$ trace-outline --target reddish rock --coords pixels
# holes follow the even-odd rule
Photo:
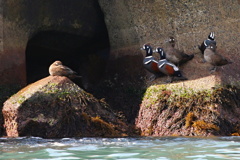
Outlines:
[[[72,81],[65,77],[55,76],[49,76],[34,83],[27,86],[11,97],[4,103],[3,109],[4,123],[6,130],[7,136],[13,137],[22,136],[36,136],[48,138],[82,136],[103,136],[105,137],[126,135],[127,129],[128,131],[126,124],[119,120],[115,115],[108,107],[108,106],[104,101],[96,99],[90,94],[86,92],[75,84]]]
[[[163,86],[157,85],[148,88],[140,108],[139,114],[136,120],[136,125],[141,131],[141,135],[146,136],[221,136],[240,135],[240,126],[239,128],[240,120],[239,116],[240,114],[240,89],[233,87],[224,87],[212,90],[197,91],[182,89],[167,89]]]

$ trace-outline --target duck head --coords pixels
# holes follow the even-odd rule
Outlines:
[[[214,32],[211,32],[208,37],[209,40],[213,40],[214,41],[215,40],[215,36]]]
[[[160,57],[160,59],[166,59],[166,55],[163,49],[164,48],[157,47],[155,51],[155,52],[159,53]]]
[[[152,47],[151,48],[150,44],[144,44],[142,48],[141,49],[146,51],[146,56],[151,56],[153,52]]]
[[[170,36],[168,40],[168,43],[173,47],[175,47],[175,38],[172,36]]]

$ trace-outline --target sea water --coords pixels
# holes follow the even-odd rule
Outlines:
[[[132,137],[128,138],[74,138],[52,139],[45,139],[37,137],[22,137],[20,138],[0,138],[0,159],[9,160],[15,160],[19,159],[30,160],[64,160],[87,159],[104,160],[106,159],[113,160],[117,159],[122,160],[150,160],[148,159],[157,160],[217,160],[222,159],[231,160],[240,159],[240,137],[225,137],[203,138],[177,137],[140,137],[136,138]]]

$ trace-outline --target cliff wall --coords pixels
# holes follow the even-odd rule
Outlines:
[[[181,67],[186,76],[191,80],[198,80],[196,81],[190,82],[194,84],[204,84],[200,87],[205,87],[205,83],[209,89],[216,84],[233,82],[239,80],[239,46],[240,20],[239,16],[240,12],[240,2],[236,0],[227,2],[223,0],[209,1],[205,0],[201,1],[188,1],[184,0],[178,1],[156,0],[126,1],[128,0],[119,1],[115,0],[110,2],[106,0],[99,0],[105,16],[105,21],[107,26],[110,39],[111,51],[111,58],[114,59],[128,55],[144,57],[146,54],[138,49],[145,43],[151,43],[153,47],[160,46],[164,47],[165,40],[167,40],[169,36],[173,36],[177,41],[177,48],[188,54],[195,53],[195,58],[190,62],[188,64]],[[218,46],[217,50],[226,57],[233,61],[233,64],[223,67],[212,76],[208,71],[208,64],[201,64],[202,56],[198,49],[197,45],[200,45],[207,37],[210,32],[214,32],[216,36],[217,46]],[[135,61],[127,67],[134,72],[132,73],[139,73],[141,69],[141,61],[137,62]],[[211,83],[210,85],[206,84]]]

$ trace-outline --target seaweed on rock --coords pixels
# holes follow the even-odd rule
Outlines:
[[[136,125],[141,131],[141,135],[150,136],[169,136],[173,135],[192,136],[203,136],[220,135],[224,136],[240,132],[236,128],[240,121],[239,115],[240,113],[240,93],[240,89],[233,86],[224,86],[207,90],[197,90],[182,88],[167,88],[166,85],[155,85],[148,88],[143,98],[143,101],[140,108],[139,115],[136,121]]]

